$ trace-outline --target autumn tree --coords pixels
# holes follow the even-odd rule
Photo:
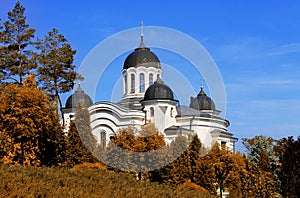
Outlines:
[[[26,18],[24,15],[25,8],[21,5],[22,4],[18,1],[12,11],[8,11],[8,20],[4,24],[4,29],[1,33],[1,41],[2,45],[0,51],[0,70],[1,80],[8,81],[12,81],[22,84],[24,77],[28,75],[36,66],[34,59],[34,53],[31,48],[33,45],[33,40],[35,31],[33,28],[29,28],[29,26],[26,22]]]
[[[43,40],[39,40],[37,47],[40,51],[38,55],[38,68],[39,78],[38,78],[42,85],[43,89],[49,91],[55,100],[56,104],[57,111],[58,113],[58,109],[62,110],[62,101],[59,94],[67,92],[73,89],[75,79],[83,79],[75,70],[75,65],[73,64],[74,58],[76,51],[72,49],[71,45],[69,44],[67,40],[63,35],[59,33],[57,29],[53,28]],[[62,115],[62,120],[65,117]],[[61,115],[63,112],[61,111]]]
[[[229,175],[225,183],[226,188],[229,192],[231,197],[262,197],[276,197],[275,188],[275,182],[272,173],[268,171],[264,171],[260,166],[254,163],[249,159],[245,157],[245,156],[238,152],[238,153],[231,154],[231,159],[235,165]]]
[[[134,172],[139,173],[138,179],[141,179],[142,172],[144,172],[148,170],[152,170],[156,167],[163,166],[162,164],[165,162],[166,158],[164,151],[165,144],[163,135],[160,134],[154,126],[154,125],[150,123],[142,127],[140,131],[133,127],[130,127],[122,129],[116,134],[111,138],[111,142],[107,149],[107,162],[110,166],[120,170]]]
[[[39,89],[35,81],[35,76],[28,76],[24,81],[23,85],[8,83],[6,86],[1,88],[0,101],[0,141],[2,157],[4,163],[39,166],[42,165],[59,165],[64,160],[64,137],[58,116],[55,112],[53,104],[50,100],[49,95],[46,94]]]
[[[209,153],[204,156],[200,158],[200,164],[199,175],[202,175],[202,177],[199,177],[198,184],[214,192],[218,189],[220,190],[221,196],[226,186],[226,182],[228,181],[230,173],[232,172],[235,166],[235,164],[232,158],[232,153],[227,150],[225,146],[224,145],[221,149],[219,144],[215,143]]]
[[[199,167],[198,166],[198,160],[200,156],[200,152],[201,144],[196,134],[190,141],[184,136],[179,136],[171,143],[170,148],[171,153],[173,153],[173,157],[174,161],[163,167],[157,170],[156,177],[152,178],[153,181],[161,182],[170,184],[178,186],[178,185],[182,184],[187,181],[195,182],[197,176],[198,176],[197,172]]]
[[[5,68],[1,66],[3,65],[5,61],[4,56],[6,49],[6,48],[3,43],[4,41],[4,34],[3,27],[1,21],[1,17],[0,20],[0,84],[3,78],[3,74],[5,73]]]
[[[285,138],[281,140],[281,145],[283,149],[283,151],[281,155],[280,156],[280,161],[282,165],[280,173],[281,184],[282,194],[283,197],[294,198],[299,197],[300,193],[300,137],[299,135],[298,139],[294,140],[293,137],[288,137],[287,139]]]
[[[265,171],[268,171],[272,173],[275,181],[277,181],[277,191],[280,192],[279,185],[280,187],[280,181],[278,177],[278,174],[280,170],[279,156],[275,149],[276,143],[276,142],[273,138],[262,136],[254,136],[256,137],[250,139],[246,138],[242,138],[242,142],[243,144],[246,148],[247,149],[246,154],[249,159],[258,166]]]

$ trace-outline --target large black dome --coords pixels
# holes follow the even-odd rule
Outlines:
[[[145,46],[142,38],[141,43],[135,50],[135,51],[128,55],[124,62],[123,69],[127,69],[131,67],[135,67],[142,66],[148,67],[153,66],[151,67],[161,68],[160,66],[160,62],[157,56],[152,52],[151,52],[149,48]]]
[[[200,92],[197,96],[196,98],[191,97],[190,107],[199,110],[215,110],[215,105],[212,99],[206,95],[206,94],[203,89],[203,87],[201,87],[201,91]]]
[[[91,98],[86,94],[84,92],[81,88],[79,83],[77,90],[70,96],[68,98],[65,105],[65,109],[74,108],[76,108],[79,104],[80,103],[82,107],[88,107],[92,105],[93,103]]]
[[[174,100],[173,91],[165,84],[164,84],[162,80],[158,77],[158,79],[150,86],[148,88],[145,93],[144,97],[144,101],[148,100],[165,99],[170,100]]]

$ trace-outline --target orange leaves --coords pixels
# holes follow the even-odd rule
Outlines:
[[[25,79],[23,85],[8,83],[1,89],[2,93],[0,96],[0,101],[6,101],[0,105],[0,124],[0,133],[1,137],[0,142],[2,149],[2,155],[5,163],[19,164],[24,165],[33,165],[38,166],[46,162],[42,161],[48,156],[43,156],[43,152],[47,153],[48,146],[52,147],[51,153],[51,154],[55,153],[55,150],[46,139],[50,139],[53,144],[56,140],[55,135],[60,132],[58,116],[55,113],[52,103],[48,96],[43,93],[37,86],[35,80],[35,76],[30,76]],[[51,134],[51,138],[49,138],[49,134]],[[51,160],[50,156],[48,160]]]

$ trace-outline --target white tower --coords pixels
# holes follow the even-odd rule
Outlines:
[[[133,103],[130,107],[140,107],[139,101],[143,99],[146,90],[150,86],[156,81],[158,77],[161,77],[162,73],[160,62],[157,56],[152,52],[151,52],[149,48],[145,46],[144,42],[143,29],[143,25],[142,23],[141,32],[141,41],[138,47],[130,54],[129,54],[124,62],[122,73],[123,79],[123,95],[121,103],[129,103],[127,102]]]

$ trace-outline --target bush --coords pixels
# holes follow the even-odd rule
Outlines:
[[[73,169],[78,170],[94,169],[102,170],[106,170],[106,167],[102,164],[100,162],[92,163],[84,162],[84,163],[73,166]]]
[[[86,164],[80,167],[96,167],[98,168],[75,170],[77,169],[58,168],[38,167],[40,168],[6,165],[0,164],[0,197],[117,197],[131,197],[197,197],[213,197],[205,193],[184,188],[180,189],[163,184],[153,183],[146,181],[137,181],[128,174],[126,173],[116,173],[106,170],[99,170],[98,165]]]

